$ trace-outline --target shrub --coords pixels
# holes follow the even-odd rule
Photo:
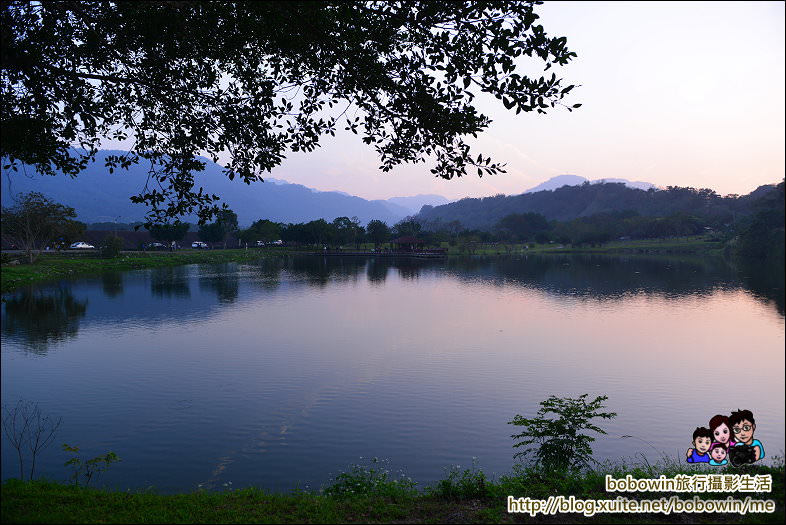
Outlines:
[[[591,430],[603,434],[607,433],[590,421],[595,418],[611,419],[616,417],[617,413],[601,411],[608,396],[600,396],[587,403],[587,393],[576,398],[560,398],[553,396],[542,402],[535,418],[530,419],[517,415],[508,424],[526,427],[524,432],[510,436],[515,439],[524,439],[514,445],[514,448],[529,445],[538,446],[515,454],[516,458],[532,454],[537,465],[548,470],[558,470],[579,469],[587,467],[592,459],[592,450],[590,444],[595,441],[594,437],[580,433],[585,430]],[[550,412],[556,414],[556,418],[544,417]]]
[[[100,247],[100,253],[102,258],[113,258],[118,257],[123,246],[123,242],[121,238],[115,235],[109,234],[103,241]]]

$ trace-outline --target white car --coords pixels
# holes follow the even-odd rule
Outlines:
[[[204,242],[200,241],[194,241],[191,246],[192,248],[199,249],[207,249],[208,245]]]
[[[71,249],[94,249],[96,248],[92,245],[85,242],[80,241],[72,244],[70,246]]]

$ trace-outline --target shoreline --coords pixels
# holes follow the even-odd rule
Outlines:
[[[74,276],[95,275],[108,271],[122,271],[180,265],[254,261],[265,258],[294,255],[315,255],[314,249],[300,250],[276,247],[272,249],[226,249],[201,251],[195,250],[182,250],[175,252],[121,252],[121,256],[111,259],[101,259],[94,253],[63,252],[59,253],[42,253],[33,264],[14,264],[4,263],[0,269],[1,280],[0,293],[9,293],[21,287]],[[445,246],[446,254],[439,258],[462,256],[504,256],[568,254],[629,255],[664,255],[668,256],[691,255],[706,257],[717,257],[723,255],[720,243],[712,243],[699,239],[671,239],[663,241],[631,241],[610,243],[600,247],[573,247],[546,245],[527,247],[523,244],[468,247],[456,246]],[[330,256],[338,256],[343,254],[334,252]],[[344,255],[353,255],[348,249]]]

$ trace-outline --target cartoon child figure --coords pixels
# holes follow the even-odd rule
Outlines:
[[[735,438],[736,443],[735,446],[746,445],[751,446],[754,450],[756,462],[766,456],[761,442],[753,437],[756,427],[755,421],[751,410],[739,410],[732,413],[729,417],[729,423]]]
[[[736,443],[733,438],[731,427],[728,416],[720,415],[714,415],[709,422],[709,427],[711,431],[712,429],[714,442],[721,443],[729,447],[736,445]]]
[[[708,453],[712,443],[712,433],[707,427],[697,427],[693,434],[693,442],[694,448],[689,448],[686,454],[688,463],[708,463],[711,459]]]
[[[709,464],[713,466],[722,466],[728,464],[727,453],[727,445],[723,443],[718,442],[714,442],[711,446],[709,454],[711,458]]]

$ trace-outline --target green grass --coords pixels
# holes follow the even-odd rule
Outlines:
[[[106,271],[119,271],[199,263],[216,263],[253,261],[273,255],[288,253],[286,248],[275,248],[267,250],[253,249],[202,250],[170,252],[133,252],[123,253],[120,257],[112,259],[103,259],[91,254],[44,254],[37,258],[34,264],[2,265],[0,272],[2,283],[1,291],[5,293],[21,286],[67,277],[86,274],[96,274]]]
[[[447,477],[432,486],[416,491],[414,482],[403,476],[392,476],[378,463],[354,466],[349,472],[339,475],[320,492],[295,491],[290,494],[276,494],[253,488],[215,492],[199,491],[185,494],[161,495],[150,492],[125,492],[90,489],[44,481],[22,482],[12,479],[1,485],[2,523],[399,523],[443,523],[447,522],[512,523],[566,523],[581,522],[610,523],[782,523],[784,518],[784,467],[782,459],[771,466],[754,465],[739,469],[728,468],[724,473],[771,474],[773,479],[772,493],[699,493],[702,499],[725,499],[729,496],[740,499],[748,495],[755,499],[773,499],[776,503],[776,512],[772,514],[682,514],[678,515],[650,514],[600,514],[590,518],[575,513],[531,517],[525,514],[507,514],[506,496],[546,499],[551,495],[574,496],[583,499],[614,499],[620,495],[630,499],[653,499],[671,497],[672,493],[606,493],[605,474],[623,478],[629,474],[635,478],[673,477],[677,474],[708,473],[708,469],[679,464],[649,465],[603,465],[594,470],[578,474],[546,473],[532,468],[518,467],[510,474],[491,481],[477,468],[449,471]],[[681,499],[691,499],[695,494],[683,493]]]

